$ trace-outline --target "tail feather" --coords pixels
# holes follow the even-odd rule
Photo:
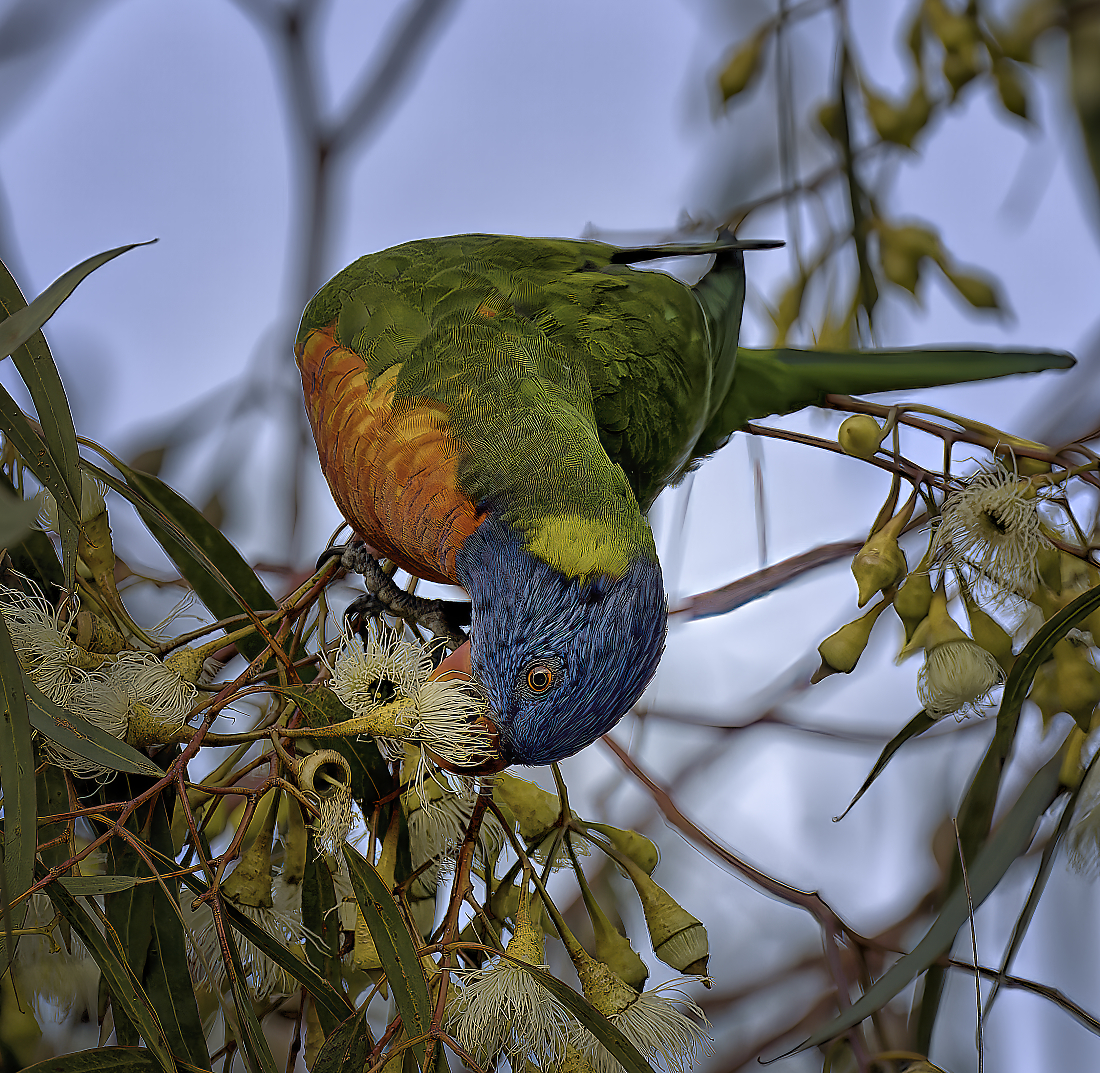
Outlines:
[[[1007,375],[1071,368],[1076,360],[1068,353],[1042,350],[942,349],[921,348],[860,351],[831,351],[790,349],[754,350],[738,348],[733,382],[707,433],[708,443],[700,442],[694,457],[701,458],[726,442],[732,433],[754,419],[774,414],[782,415],[823,402],[827,394],[859,395],[883,391],[914,389],[993,378]]]

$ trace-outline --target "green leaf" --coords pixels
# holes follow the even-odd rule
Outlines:
[[[428,1032],[433,1011],[425,972],[401,910],[375,868],[352,847],[345,843],[343,850],[356,898],[374,941],[408,1038],[412,1039]],[[411,1047],[422,1069],[426,1068],[426,1045],[422,1042]]]
[[[130,889],[141,882],[136,876],[122,875],[105,875],[101,876],[62,877],[58,880],[71,896],[92,896],[113,894]]]
[[[41,505],[37,498],[25,500],[0,488],[0,548],[5,548],[20,543],[31,530],[39,514]]]
[[[49,452],[68,494],[58,497],[60,534],[64,553],[67,588],[73,586],[75,574],[75,557],[81,496],[80,462],[75,429],[63,385],[45,339],[40,329],[81,281],[99,266],[142,243],[117,248],[90,258],[61,276],[29,305],[7,268],[0,261],[0,307],[9,315],[0,324],[0,359],[10,354],[32,398]]]
[[[965,890],[957,886],[944,904],[937,918],[923,938],[911,952],[903,957],[872,985],[854,1004],[783,1057],[803,1051],[840,1035],[881,1008],[951,947],[959,929],[968,919],[969,912]],[[992,891],[1011,865],[1030,844],[1037,820],[1050,805],[1058,791],[1061,756],[1056,756],[1033,777],[996,832],[967,869],[974,906],[979,906]]]
[[[121,839],[112,839],[109,844],[110,877],[100,877],[126,883],[110,893],[106,900],[107,917],[121,939],[131,971],[138,977],[174,1054],[186,1057],[198,1066],[209,1068],[208,1056],[194,989],[187,964],[184,930],[178,903],[179,879],[174,877],[163,879],[169,895],[159,882],[136,882],[153,878],[148,865],[137,851]],[[170,862],[161,871],[176,872],[176,862],[172,861],[171,812],[177,798],[169,786],[131,816],[126,825],[159,859]],[[124,776],[108,786],[110,800],[132,800],[151,788],[155,781],[137,776]],[[181,752],[177,746],[160,752],[161,761],[170,763]],[[126,1042],[124,1018],[115,1016],[119,1042]]]
[[[366,1058],[373,1046],[373,1041],[363,1012],[356,1011],[335,1029],[326,1039],[312,1067],[311,1073],[342,1073],[347,1068],[358,1070],[364,1068]]]
[[[6,357],[22,346],[37,333],[75,289],[91,272],[116,257],[136,247],[151,244],[158,240],[154,239],[145,242],[128,244],[90,257],[62,275],[28,305],[7,269],[0,261],[0,304],[9,315],[6,320],[0,322],[0,357]]]
[[[1021,708],[1039,667],[1050,658],[1058,641],[1100,606],[1100,585],[1085,592],[1047,621],[1035,634],[1018,656],[1005,683],[993,738],[966,793],[958,814],[959,834],[965,860],[969,862],[989,831],[998,796],[1003,770],[1013,745]],[[927,1051],[942,995],[943,971],[939,966],[929,969],[918,1019],[917,1044]],[[958,861],[953,859],[944,888],[945,894],[957,890],[962,879]]]
[[[307,862],[302,891],[303,924],[309,934],[306,943],[307,955],[330,985],[343,997],[342,967],[338,952],[340,944],[339,918],[336,912],[336,897],[331,873],[323,858],[315,852],[312,827],[307,829]],[[326,1039],[346,1017],[318,1002],[317,1009],[319,1022]]]
[[[18,921],[14,921],[8,905],[32,886],[37,842],[37,797],[34,756],[27,702],[22,686],[23,674],[4,617],[0,614],[0,705],[0,787],[3,793],[4,811],[3,854],[0,864],[0,912],[2,916],[3,942],[0,952],[0,976],[6,970],[14,953],[11,931],[21,926],[26,909],[20,911]]]
[[[886,767],[892,757],[905,742],[931,728],[938,720],[928,714],[923,709],[907,723],[899,733],[885,746],[871,771],[852,800],[843,813],[833,819],[837,823],[844,818]]]
[[[148,998],[127,967],[117,934],[110,927],[102,934],[85,909],[78,904],[57,880],[47,884],[46,891],[55,907],[70,924],[99,966],[116,1007],[116,1017],[120,1011],[136,1026],[148,1049],[165,1073],[175,1073],[175,1064],[164,1037],[163,1030],[151,1008]]]
[[[54,495],[59,508],[59,526],[62,530],[63,554],[67,587],[71,586],[75,574],[77,529],[74,519],[78,517],[78,509],[71,492],[47,445],[25,414],[6,390],[0,385],[0,429],[18,452],[22,461],[40,483]]]
[[[323,1009],[339,1020],[346,1017],[354,1008],[344,995],[334,987],[310,964],[290,951],[227,901],[225,907],[227,919],[235,929],[289,974],[303,984],[315,999],[319,1010]]]
[[[87,468],[134,503],[147,526],[207,608],[218,618],[227,618],[250,609],[256,612],[271,611],[277,603],[233,544],[194,507],[160,479],[117,463],[129,487],[120,485],[111,475],[93,466]],[[240,640],[238,647],[247,658],[253,659],[265,648],[265,642],[257,635]]]
[[[24,1068],[22,1073],[111,1073],[116,1070],[125,1073],[153,1073],[162,1068],[152,1053],[147,1049],[135,1047],[106,1047],[75,1052],[54,1057]]]
[[[67,709],[62,708],[46,696],[27,675],[23,675],[23,685],[27,699],[30,722],[34,729],[59,746],[105,769],[145,775],[155,778],[163,777],[164,772],[139,751]]]
[[[551,994],[568,1011],[574,1015],[589,1032],[603,1045],[628,1073],[652,1073],[652,1068],[648,1062],[621,1031],[574,990],[545,970],[504,954],[505,958],[523,969]]]
[[[278,1073],[265,1035],[255,1013],[251,992],[248,986],[237,946],[231,928],[225,928],[225,939],[230,955],[231,964],[227,967],[241,1034],[240,1042],[251,1073]],[[222,907],[226,906],[225,900],[221,900]]]

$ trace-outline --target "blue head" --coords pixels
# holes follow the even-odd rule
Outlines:
[[[659,562],[645,555],[636,556],[622,579],[599,576],[584,582],[569,578],[527,550],[521,537],[502,521],[491,516],[465,542],[456,559],[457,571],[471,599],[471,666],[474,677],[486,693],[499,731],[502,757],[506,762],[540,766],[574,754],[611,728],[638,699],[655,672],[664,647],[667,609]]]

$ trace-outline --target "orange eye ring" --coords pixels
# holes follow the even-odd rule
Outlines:
[[[554,681],[553,669],[545,664],[537,664],[528,669],[527,680],[528,688],[532,693],[541,694],[548,690]]]

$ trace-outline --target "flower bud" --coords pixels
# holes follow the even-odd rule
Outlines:
[[[493,787],[493,797],[496,802],[507,807],[518,821],[520,835],[529,843],[541,842],[558,824],[561,816],[561,802],[556,795],[530,782],[503,772],[496,776]]]
[[[996,621],[978,606],[969,594],[964,594],[964,603],[966,607],[972,636],[975,642],[992,655],[1006,673],[1010,672],[1015,659],[1012,649],[1012,638]]]
[[[928,572],[919,568],[909,575],[896,594],[893,603],[894,608],[905,629],[906,643],[910,641],[919,624],[928,616],[932,598],[933,590]]]
[[[114,655],[122,651],[126,644],[124,636],[107,620],[89,611],[81,610],[73,618],[76,642],[79,647],[91,653],[101,653],[107,655]]]
[[[609,968],[628,985],[639,992],[643,986],[649,973],[646,965],[632,947],[628,939],[614,927],[595,899],[582,872],[578,868],[577,877],[585,905],[593,928],[595,958]]]
[[[639,867],[627,858],[625,862],[629,876],[637,891],[641,902],[654,953],[664,963],[686,974],[706,976],[709,946],[706,930],[702,923],[686,911],[662,888],[658,885]]]
[[[1059,776],[1061,784],[1072,790],[1076,789],[1080,784],[1085,770],[1082,760],[1082,750],[1086,741],[1086,734],[1078,726],[1074,726],[1070,731],[1063,748],[1063,761]]]
[[[915,630],[912,637],[897,656],[897,663],[902,662],[923,649],[931,649],[950,642],[971,640],[948,614],[946,592],[942,585],[934,592],[931,599],[928,613]]]
[[[1029,440],[1007,437],[1005,442],[998,444],[994,451],[995,457],[999,459],[1006,469],[1014,470],[1020,477],[1028,477],[1050,473],[1052,468],[1050,463],[1043,460],[1020,454],[1016,454],[1012,447],[1017,446],[1043,450],[1049,450],[1043,445]]]
[[[824,640],[818,647],[822,662],[821,666],[811,678],[811,683],[815,684],[833,673],[850,673],[855,667],[868,643],[871,630],[888,601],[882,600],[861,617],[846,625]]]
[[[905,557],[895,536],[883,529],[870,537],[853,560],[851,570],[858,587],[858,607],[862,608],[877,592],[893,588],[906,576],[907,568]]]
[[[846,419],[841,425],[838,432],[838,441],[843,451],[850,456],[866,459],[872,458],[877,451],[886,433],[874,418],[865,414],[856,414]]]
[[[193,685],[198,682],[202,672],[205,658],[191,646],[182,646],[174,651],[164,659],[164,664],[176,672],[182,680]]]
[[[649,839],[635,831],[621,829],[604,824],[590,822],[585,824],[585,828],[597,831],[605,835],[618,852],[628,857],[648,875],[651,875],[659,860],[659,852],[657,846]]]

